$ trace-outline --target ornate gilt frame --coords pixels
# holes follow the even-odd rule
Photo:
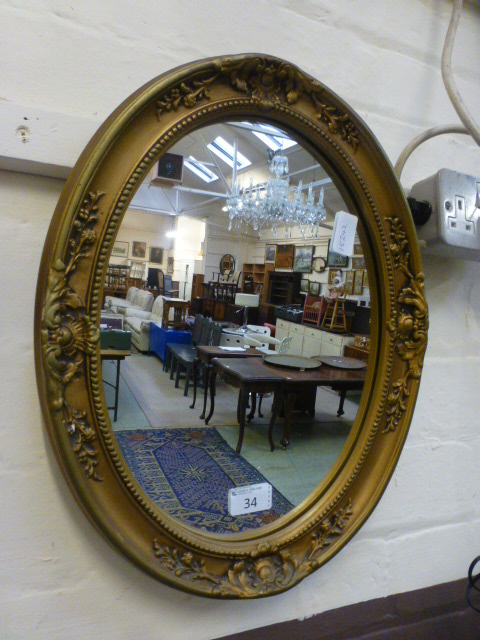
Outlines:
[[[50,439],[67,479],[89,517],[115,547],[144,570],[172,586],[204,596],[230,598],[264,597],[287,590],[325,563],[346,544],[372,512],[392,474],[408,431],[418,390],[427,337],[428,314],[424,296],[421,263],[414,229],[404,195],[380,146],[361,119],[329,89],[283,60],[255,54],[210,59],[183,66],[151,81],[126,100],[101,127],[79,159],[65,187],[53,217],[43,253],[36,300],[36,359],[39,393]],[[360,217],[360,238],[365,249],[372,302],[371,352],[366,384],[356,421],[340,458],[317,490],[287,516],[253,533],[217,537],[184,526],[161,511],[139,489],[123,461],[115,442],[102,389],[99,343],[99,322],[104,278],[116,234],[133,194],[152,166],[179,138],[196,128],[225,119],[261,118],[293,133],[327,168],[346,202]]]

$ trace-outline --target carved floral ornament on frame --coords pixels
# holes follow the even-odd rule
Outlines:
[[[142,569],[174,587],[200,595],[228,598],[246,598],[274,595],[294,586],[340,551],[369,516],[392,473],[407,433],[417,395],[427,340],[428,319],[420,257],[403,192],[377,143],[352,109],[320,83],[285,61],[259,55],[243,55],[194,62],[150,82],[122,105],[94,137],[90,154],[81,158],[59,201],[46,241],[38,284],[36,326],[36,356],[38,387],[47,428],[61,466],[82,505],[101,532]],[[220,117],[241,119],[263,117],[309,141],[314,153],[336,168],[340,188],[351,195],[353,205],[362,201],[363,231],[374,251],[365,257],[367,270],[376,259],[379,268],[369,273],[369,286],[376,286],[382,316],[373,308],[371,352],[377,361],[376,371],[367,371],[367,392],[347,445],[331,478],[309,497],[305,504],[253,535],[229,538],[204,535],[201,531],[182,526],[147,499],[123,461],[114,438],[103,392],[99,345],[99,329],[104,275],[121,218],[141,181],[161,155],[181,136]],[[129,168],[115,162],[116,154],[123,153],[127,139],[131,145]],[[141,130],[145,135],[132,137],[133,130]],[[375,207],[377,200],[383,203],[381,214]],[[81,186],[76,180],[76,175],[85,176]]]

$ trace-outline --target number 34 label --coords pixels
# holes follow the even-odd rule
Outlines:
[[[266,483],[251,485],[243,487],[231,488],[228,493],[228,513],[233,516],[271,509],[272,504],[272,488],[270,484]]]

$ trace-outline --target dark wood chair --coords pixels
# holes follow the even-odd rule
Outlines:
[[[189,408],[194,408],[196,397],[196,391],[200,361],[197,354],[196,346],[201,345],[218,346],[221,340],[222,326],[214,322],[207,318],[203,318],[200,322],[201,326],[197,343],[193,345],[193,335],[191,345],[168,345],[172,353],[172,358],[170,374],[171,380],[175,374],[175,388],[178,388],[183,370],[185,373],[184,396],[187,396],[191,380],[193,376],[194,395],[192,404]]]
[[[170,371],[170,378],[172,380],[177,367],[177,354],[182,352],[195,351],[198,344],[202,344],[202,339],[207,339],[208,325],[208,319],[201,314],[197,314],[194,321],[190,344],[186,345],[178,344],[167,344],[166,371]]]

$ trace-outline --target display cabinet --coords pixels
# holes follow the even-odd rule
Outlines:
[[[302,301],[300,294],[300,287],[301,273],[294,273],[274,272],[269,274],[268,292],[267,303],[275,305],[281,305],[300,304]]]

